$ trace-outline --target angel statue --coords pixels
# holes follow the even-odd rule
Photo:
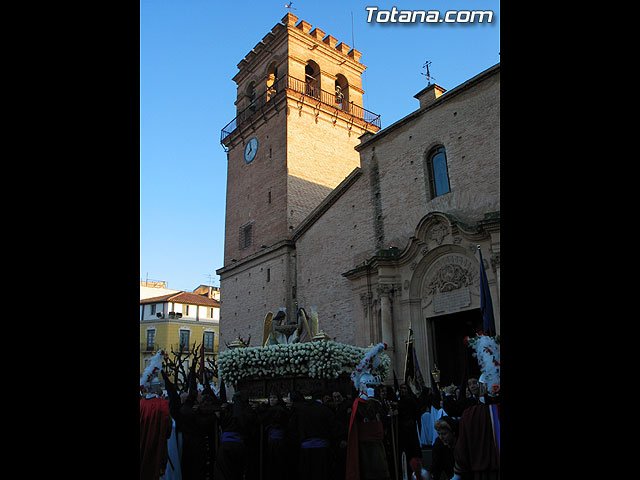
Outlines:
[[[310,307],[311,313],[311,317],[308,316],[304,308],[298,308],[295,321],[286,322],[286,308],[279,308],[278,312],[274,317],[271,312],[267,313],[264,322],[262,346],[278,344],[290,344],[308,341],[328,338],[319,328],[317,311],[317,307]]]

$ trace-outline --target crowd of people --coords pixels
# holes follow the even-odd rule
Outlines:
[[[470,379],[464,396],[452,389],[423,389],[418,396],[404,383],[397,388],[381,385],[369,389],[369,395],[359,395],[357,391],[313,392],[311,400],[306,400],[300,392],[271,392],[267,402],[250,402],[245,391],[237,391],[229,403],[224,395],[217,396],[208,384],[199,391],[193,374],[189,391],[180,393],[165,373],[161,372],[166,390],[162,390],[158,381],[141,394],[140,479],[227,480],[261,479],[266,480],[388,480],[499,479],[499,445],[495,440],[495,424],[488,407],[499,402],[499,395],[483,395],[476,379]],[[432,452],[423,466],[423,448]]]

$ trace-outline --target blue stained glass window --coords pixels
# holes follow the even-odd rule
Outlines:
[[[446,155],[444,147],[439,147],[433,151],[429,157],[429,173],[431,178],[430,181],[432,198],[450,192]]]

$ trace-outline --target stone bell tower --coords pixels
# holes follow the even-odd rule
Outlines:
[[[237,85],[237,116],[221,131],[221,143],[228,152],[224,266],[217,271],[221,278],[221,334],[223,341],[232,342],[234,335],[261,337],[262,319],[267,311],[275,312],[285,306],[288,312],[295,312],[295,245],[291,238],[296,227],[321,203],[324,198],[360,164],[359,153],[353,148],[360,143],[359,137],[367,131],[375,133],[380,129],[380,116],[364,109],[361,76],[366,67],[359,61],[362,53],[289,13],[238,63],[238,73],[232,78]]]

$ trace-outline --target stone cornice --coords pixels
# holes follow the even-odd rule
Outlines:
[[[323,40],[318,40],[314,38],[309,34],[305,34],[296,28],[288,27],[288,31],[290,35],[301,43],[307,45],[309,49],[318,49],[326,56],[330,58],[338,64],[346,67],[350,69],[356,74],[361,75],[367,67],[352,57],[350,53],[354,51],[353,49],[348,53],[344,53],[334,48],[327,42],[327,38],[334,38],[329,35]],[[336,46],[346,46],[343,42]],[[288,57],[301,61],[291,55]],[[306,59],[302,62],[306,64]],[[358,51],[358,58],[360,56]]]
[[[286,93],[282,94],[277,94],[272,100],[265,103],[250,116],[248,120],[244,122],[239,126],[224,139],[223,142],[230,150],[239,144],[244,143],[245,139],[253,135],[257,128],[268,121],[272,117],[279,114],[280,111],[286,111],[286,101],[289,96]],[[282,91],[287,92],[286,89]]]
[[[201,319],[197,320],[193,319],[159,319],[155,319],[141,320],[140,325],[149,328],[155,328],[156,324],[158,325],[199,326],[210,328],[219,327],[219,320],[213,319]]]
[[[262,257],[273,254],[282,249],[295,249],[295,243],[287,238],[268,247],[267,247],[233,263],[226,265],[215,272],[222,277],[232,273],[237,274],[262,262]]]
[[[459,221],[452,215],[440,212],[433,212],[426,215],[418,224],[415,235],[409,238],[406,246],[402,251],[394,247],[377,251],[373,256],[354,268],[341,275],[353,281],[371,272],[377,273],[380,267],[401,267],[409,264],[422,254],[426,254],[433,248],[429,248],[427,234],[433,226],[445,222],[451,227],[450,234],[454,239],[454,244],[460,242],[455,239],[460,237],[473,242],[480,241],[487,238],[490,230],[499,231],[500,219],[500,211],[485,214],[485,218],[476,224],[470,225]]]

